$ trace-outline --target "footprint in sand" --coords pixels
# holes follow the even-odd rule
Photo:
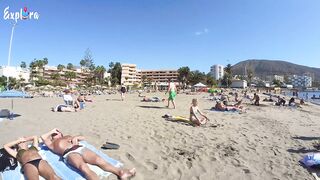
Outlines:
[[[126,153],[126,158],[127,156],[128,160],[133,161],[135,161],[135,159],[130,153]]]
[[[149,167],[153,170],[157,170],[158,169],[158,165],[150,161],[146,161],[146,163],[148,166]]]

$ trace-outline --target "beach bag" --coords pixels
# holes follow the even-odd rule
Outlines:
[[[320,153],[313,153],[305,155],[301,161],[299,161],[305,165],[305,166],[310,167],[319,167],[320,165]]]
[[[1,150],[0,148],[0,172],[2,172],[6,170],[14,170],[17,166],[18,164],[16,158],[14,158],[10,155],[7,152],[3,147]]]

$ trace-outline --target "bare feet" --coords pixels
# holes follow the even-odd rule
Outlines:
[[[122,170],[121,170],[119,178],[121,179],[119,180],[126,180],[131,177],[135,176],[136,172],[136,170],[137,169],[133,168],[130,170],[126,170],[128,169]]]

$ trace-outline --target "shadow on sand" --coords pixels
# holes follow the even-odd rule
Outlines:
[[[106,99],[106,101],[122,101],[122,99]]]
[[[305,141],[320,140],[320,137],[314,137],[300,136],[294,136],[296,137],[292,137],[292,139],[304,140]]]
[[[290,153],[295,153],[302,154],[314,152],[319,152],[319,150],[315,149],[309,149],[302,147],[304,148],[294,149],[288,149],[287,151]]]
[[[149,106],[148,106],[141,105],[137,107],[146,108],[161,109],[168,109],[166,107],[156,106]]]

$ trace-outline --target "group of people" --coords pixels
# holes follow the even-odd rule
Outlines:
[[[65,93],[63,96],[64,104],[60,104],[52,108],[52,111],[57,112],[76,112],[84,108],[85,106],[85,102],[92,102],[92,99],[90,99],[86,96],[84,94],[80,94],[77,98],[73,98],[70,90],[68,89],[67,89],[63,92]]]
[[[66,164],[70,165],[82,172],[86,179],[91,180],[98,180],[99,178],[95,172],[90,169],[88,165],[89,164],[95,165],[106,171],[110,172],[116,175],[119,179],[123,180],[128,178],[134,176],[136,172],[135,168],[129,169],[121,169],[113,166],[107,162],[99,156],[94,152],[83,146],[78,143],[83,140],[84,140],[84,136],[79,136],[63,135],[61,131],[55,128],[50,131],[40,136],[44,144],[54,153],[62,157]],[[37,136],[32,136],[28,137],[22,137],[15,140],[4,145],[4,149],[8,152],[8,154],[17,159],[21,166],[21,171],[27,179],[39,179],[39,175],[48,180],[60,180],[61,178],[55,173],[54,169],[50,166],[48,162],[41,157],[39,153],[38,138]]]

